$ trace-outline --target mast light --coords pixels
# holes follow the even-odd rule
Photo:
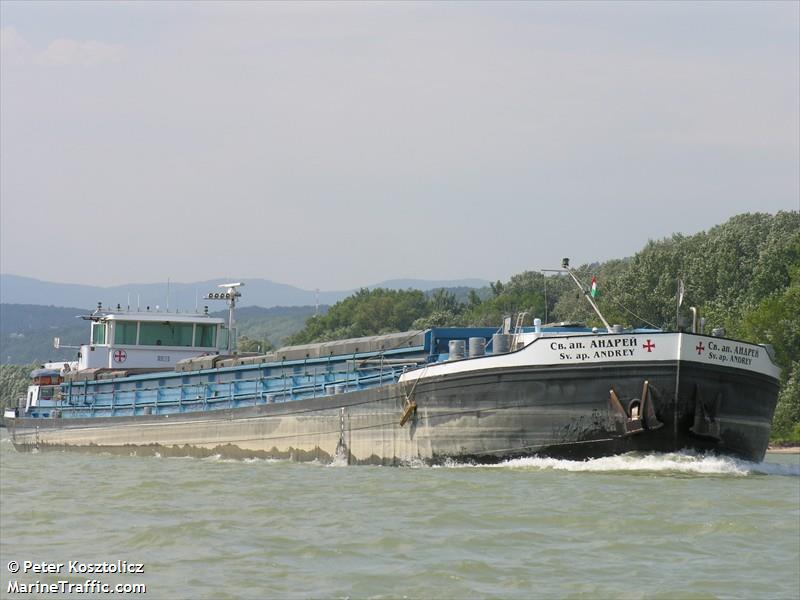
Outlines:
[[[229,310],[228,327],[228,352],[232,354],[236,349],[236,338],[235,319],[234,312],[237,298],[241,297],[241,293],[236,289],[244,285],[242,282],[219,284],[218,287],[227,290],[224,292],[210,292],[205,295],[203,299],[216,300],[224,300],[228,301]]]

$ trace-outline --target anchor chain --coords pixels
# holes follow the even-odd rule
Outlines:
[[[336,449],[336,456],[343,458],[349,463],[349,452],[345,440],[345,407],[340,407],[340,437]]]

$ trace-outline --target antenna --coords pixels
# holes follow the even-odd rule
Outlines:
[[[569,258],[562,258],[562,269],[567,272],[581,291],[605,326],[608,332],[613,332],[612,328],[604,317],[589,293],[585,287],[580,281],[569,266]]]
[[[319,314],[319,292],[320,292],[319,288],[316,288],[315,291],[316,296],[315,297],[316,301],[315,314],[317,317]]]
[[[170,288],[170,279],[168,276],[167,281],[167,285],[166,306],[166,311],[169,312],[169,308]]]
[[[544,297],[544,309],[545,315],[544,323],[548,323],[548,310],[547,287],[547,275],[543,273]]]

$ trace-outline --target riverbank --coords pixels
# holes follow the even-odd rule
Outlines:
[[[800,454],[800,445],[793,445],[791,446],[769,446],[767,452],[771,453],[786,454]]]

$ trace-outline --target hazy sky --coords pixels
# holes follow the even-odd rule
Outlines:
[[[395,277],[504,279],[522,270],[557,266],[563,255],[578,263],[632,255],[650,239],[703,230],[741,212],[800,208],[800,2],[643,3],[205,3],[3,2],[0,83],[0,271],[50,280],[93,284],[260,277],[308,288],[344,289]]]

